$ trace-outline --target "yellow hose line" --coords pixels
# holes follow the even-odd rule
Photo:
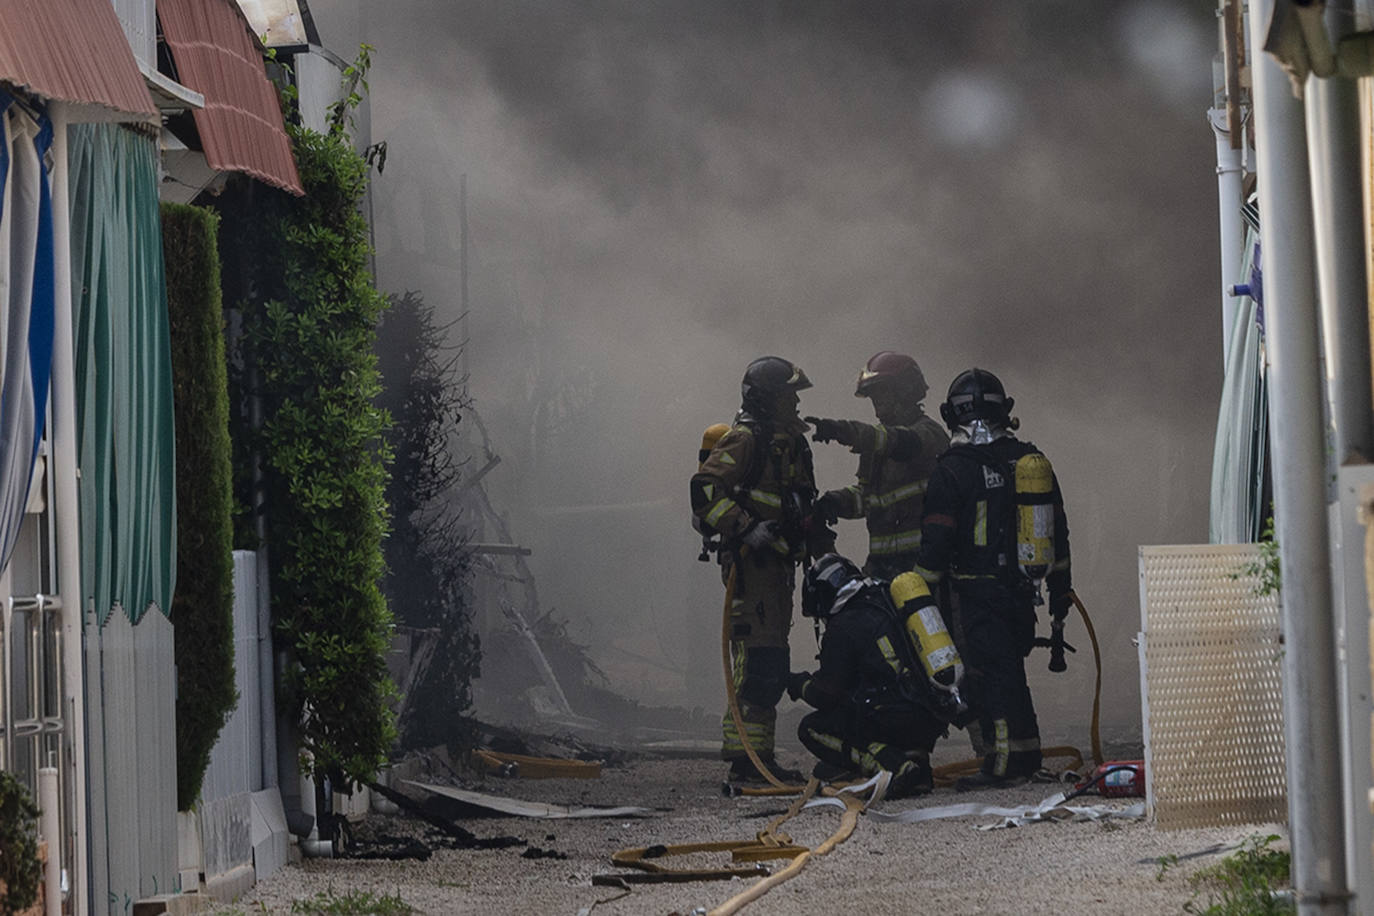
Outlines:
[[[1081,616],[1090,639],[1093,650],[1096,672],[1093,708],[1090,727],[1091,749],[1094,763],[1099,765],[1105,762],[1101,744],[1099,725],[1100,701],[1102,678],[1102,668],[1099,644],[1091,620],[1085,607],[1075,592],[1071,590],[1069,595]]]
[[[707,916],[732,916],[749,903],[760,898],[774,888],[796,876],[813,856],[825,855],[847,839],[854,831],[858,818],[864,807],[862,801],[852,793],[838,793],[827,791],[828,795],[837,795],[845,803],[845,810],[839,827],[834,834],[814,849],[798,855],[782,870],[757,882],[749,888],[709,912]],[[793,806],[799,809],[799,804]]]
[[[729,711],[746,754],[757,769],[772,786],[789,794],[800,791],[801,787],[789,786],[781,782],[762,761],[749,740],[740,709],[734,681],[730,644],[732,607],[737,578],[737,564],[743,560],[742,554],[732,562],[727,581],[722,624],[722,656]]]

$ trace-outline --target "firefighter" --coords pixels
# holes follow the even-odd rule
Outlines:
[[[813,772],[820,779],[834,779],[851,772],[870,777],[883,769],[893,774],[888,797],[928,794],[933,786],[929,752],[959,710],[957,677],[948,678],[944,684],[929,679],[923,669],[919,644],[914,644],[886,582],[865,576],[847,558],[831,553],[815,561],[803,578],[802,614],[825,623],[817,671],[790,674],[787,694],[816,708],[799,723],[799,739],[820,761]],[[952,675],[961,665],[946,651],[935,659]],[[926,605],[940,634],[945,633],[933,602]]]
[[[1039,729],[1025,670],[1025,659],[1035,642],[1036,606],[1042,602],[1040,582],[1048,586],[1050,618],[1058,637],[1072,600],[1068,530],[1059,487],[1047,460],[1034,446],[1015,437],[1019,422],[1010,415],[1014,403],[995,374],[975,367],[957,375],[939,412],[952,433],[952,446],[940,457],[925,495],[923,531],[916,569],[934,589],[946,578],[955,604],[952,624],[964,662],[969,666],[971,699],[977,709],[983,759],[981,771],[959,782],[959,790],[1014,784],[1036,774],[1041,766]]]
[[[844,444],[860,457],[856,484],[824,493],[817,502],[817,513],[832,522],[839,518],[865,518],[869,534],[869,553],[863,569],[866,574],[887,580],[912,569],[921,535],[920,521],[926,484],[938,456],[950,443],[942,425],[924,413],[921,403],[928,389],[921,368],[911,356],[886,350],[873,355],[859,375],[855,395],[870,398],[878,423],[806,417],[815,428],[814,441]]]
[[[769,355],[750,362],[742,380],[742,405],[730,430],[717,440],[691,480],[692,511],[705,529],[720,534],[718,557],[726,584],[734,571],[730,629],[733,682],[750,746],[779,780],[798,781],[802,774],[778,767],[773,757],[776,708],[785,691],[790,665],[788,635],[792,620],[796,566],[808,556],[824,552],[834,541],[823,525],[813,525],[813,504],[816,494],[811,454],[804,434],[807,428],[798,415],[799,392],[812,386],[804,372],[788,360]],[[736,781],[759,781],[764,778],[749,758],[729,711],[723,717],[722,758],[731,763],[729,778]]]

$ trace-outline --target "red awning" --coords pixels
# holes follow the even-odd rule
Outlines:
[[[299,195],[303,193],[290,144],[285,132],[277,92],[266,77],[262,56],[245,18],[233,0],[158,0],[157,9],[163,33],[176,66],[178,82],[205,95],[205,108],[192,112],[208,164],[218,170],[243,172],[259,180]]]
[[[49,100],[99,106],[141,121],[157,121],[158,115],[125,34],[109,0],[0,0],[0,81]]]

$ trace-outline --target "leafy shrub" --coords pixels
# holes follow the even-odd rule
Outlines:
[[[389,702],[394,693],[385,664],[393,620],[379,586],[385,571],[381,546],[386,530],[387,416],[374,402],[380,390],[374,347],[376,327],[386,303],[371,278],[369,231],[360,209],[369,179],[370,163],[355,150],[341,117],[324,133],[288,124],[305,196],[247,191],[225,214],[245,243],[231,254],[233,290],[242,315],[242,346],[233,373],[238,397],[237,462],[256,452],[262,456],[262,497],[266,509],[276,646],[287,654],[279,696],[284,715],[293,717],[311,772],[332,777],[338,785],[371,779],[394,743],[395,729]],[[255,431],[245,421],[249,396],[260,399],[263,422]],[[253,492],[238,489],[240,504],[253,505]],[[241,527],[240,544],[249,538]]]
[[[349,891],[339,895],[332,890],[319,892],[311,898],[297,899],[292,902],[291,913],[307,916],[404,916],[415,912],[414,908],[405,902],[398,893],[393,895],[377,895],[367,891]]]
[[[34,824],[39,812],[32,802],[26,787],[10,773],[0,770],[0,914],[17,913],[32,905],[36,901],[41,872]]]
[[[1291,857],[1289,852],[1270,848],[1271,844],[1279,839],[1278,835],[1256,836],[1248,838],[1239,851],[1217,864],[1194,873],[1188,881],[1196,888],[1193,899],[1184,906],[1185,911],[1206,916],[1250,916],[1255,913],[1273,916],[1295,912],[1293,901],[1275,895],[1274,890],[1288,886],[1290,879]],[[1205,891],[1209,895],[1205,906],[1197,903],[1197,898]]]

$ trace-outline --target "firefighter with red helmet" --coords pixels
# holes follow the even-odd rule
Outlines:
[[[995,374],[975,367],[956,376],[939,411],[952,433],[952,443],[933,471],[925,497],[922,540],[915,569],[934,589],[944,579],[953,595],[953,626],[968,673],[970,698],[978,712],[983,760],[981,770],[957,784],[961,790],[1015,783],[1035,774],[1041,768],[1041,747],[1037,720],[1024,663],[1036,640],[1036,606],[1042,603],[1041,583],[1048,587],[1052,632],[1061,647],[1064,619],[1073,600],[1068,531],[1061,492],[1047,458],[1033,445],[1015,438],[1018,422],[1011,414],[1014,403]],[[1051,670],[1063,670],[1062,655],[1056,663],[1052,655]]]
[[[830,522],[839,518],[865,518],[869,534],[869,551],[864,573],[887,580],[912,569],[920,542],[923,499],[927,482],[939,454],[948,446],[949,438],[939,423],[924,413],[921,402],[929,390],[921,370],[914,358],[889,350],[875,354],[859,374],[855,396],[870,398],[878,423],[809,417],[805,419],[814,426],[813,440],[820,442],[838,442],[860,456],[856,484],[824,493],[817,502],[817,511]]]
[[[690,481],[692,511],[705,530],[719,533],[722,577],[728,584],[733,570],[730,634],[734,686],[750,746],[777,778],[798,781],[802,774],[778,768],[774,760],[776,707],[785,692],[790,663],[788,636],[792,621],[795,569],[809,555],[818,555],[833,546],[833,536],[820,524],[813,524],[813,504],[816,494],[811,452],[805,437],[806,425],[798,416],[799,392],[812,386],[804,372],[788,360],[769,355],[750,362],[742,381],[742,405],[731,428],[716,441]],[[749,758],[729,711],[723,718],[722,758],[731,763],[730,779],[755,782],[763,778]]]

